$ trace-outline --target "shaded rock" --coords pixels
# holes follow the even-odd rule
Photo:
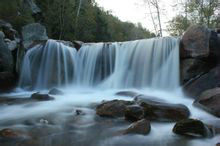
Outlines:
[[[198,59],[184,59],[186,60],[182,60],[180,64],[181,68],[180,70],[181,72],[181,80],[183,84],[190,80],[190,79],[194,78],[199,75],[201,75],[208,72],[211,66],[207,63]]]
[[[186,136],[195,137],[209,137],[213,136],[213,131],[206,126],[202,121],[194,119],[185,119],[187,120],[183,120],[176,123],[173,129],[173,132],[177,134]]]
[[[197,98],[203,91],[214,88],[220,85],[220,66],[217,66],[217,67],[211,70],[206,74],[203,75],[198,78],[197,78],[194,80],[193,80],[185,85],[184,88],[183,88],[186,95],[191,97],[193,98]]]
[[[131,97],[135,97],[141,94],[131,91],[119,91],[121,92],[117,92],[116,95],[120,96]]]
[[[47,31],[46,33],[46,28],[42,25],[38,23],[31,23],[33,24],[29,24],[23,27],[22,29],[23,45],[25,49],[27,49],[31,47],[35,42],[47,41],[48,40]]]
[[[49,92],[48,94],[55,95],[63,95],[64,93],[60,90],[56,88],[52,88]]]
[[[181,120],[186,119],[190,116],[190,112],[188,108],[184,105],[180,104],[174,104],[158,102],[153,101],[149,100],[149,101],[146,100],[139,105],[142,106],[144,110],[144,118],[148,119],[149,120],[166,121],[168,122],[177,121]]]
[[[10,39],[11,40],[15,40],[17,36],[18,35],[16,30],[14,30],[11,24],[5,21],[1,20],[0,21],[0,27],[4,33],[6,38]]]
[[[118,100],[111,100],[113,101],[108,101],[101,104],[97,106],[96,110],[96,114],[100,116],[107,117],[123,117],[125,114],[126,106],[133,104],[134,103],[130,101]]]
[[[150,122],[148,120],[144,119],[143,119],[141,120],[140,120],[132,124],[129,128],[124,131],[124,134],[135,134],[146,135],[150,133],[151,127]]]
[[[16,86],[17,80],[14,74],[10,72],[6,71],[7,72],[0,72],[0,92],[2,91],[6,92],[4,91],[8,91],[12,89]]]
[[[7,44],[4,41],[4,33],[0,31],[0,72],[5,71],[12,71],[13,69],[13,58],[11,52],[8,48]]]
[[[37,100],[40,101],[46,101],[53,100],[55,99],[47,94],[46,94],[35,93],[31,95],[31,99]]]
[[[214,61],[213,59],[217,59],[218,63],[220,63],[219,61],[220,61],[219,59],[220,55],[220,38],[219,40],[218,36],[217,32],[216,32],[212,30],[211,30],[210,34],[209,47],[210,52],[209,53],[209,59],[212,59]]]
[[[142,107],[138,105],[129,105],[131,106],[127,106],[125,112],[125,118],[130,121],[137,121],[143,118],[144,111]]]
[[[218,117],[220,117],[220,105],[219,107],[220,103],[220,88],[213,88],[215,89],[210,89],[203,92],[202,93],[194,102],[194,106],[195,105],[201,108]]]

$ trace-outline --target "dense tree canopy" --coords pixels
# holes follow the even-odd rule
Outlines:
[[[136,25],[132,23],[128,22],[123,22],[109,12],[104,10],[100,7],[97,4],[94,0],[33,0],[42,11],[42,17],[39,21],[46,26],[48,33],[49,37],[54,39],[73,40],[79,40],[87,42],[112,41],[124,41],[138,39],[154,37],[155,35],[141,26],[141,24]],[[22,26],[29,23],[34,22],[31,11],[24,2],[27,0],[10,0],[10,4],[7,0],[0,0],[0,18],[9,22],[13,24],[16,29],[20,30]]]

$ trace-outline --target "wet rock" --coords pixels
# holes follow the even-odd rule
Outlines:
[[[77,116],[81,115],[85,115],[85,113],[81,110],[77,109],[75,112]]]
[[[135,134],[146,135],[150,133],[151,127],[150,122],[148,120],[144,119],[143,119],[141,120],[140,120],[132,124],[129,128],[124,131],[124,134]]]
[[[100,116],[107,117],[123,117],[125,114],[126,106],[133,104],[134,103],[130,101],[118,100],[111,100],[113,101],[108,101],[101,104],[97,106],[96,110],[96,114]]]
[[[85,42],[79,41],[73,41],[74,46],[78,51],[84,43]]]
[[[117,92],[116,95],[120,96],[131,97],[135,97],[141,94],[131,91],[119,91],[121,92]]]
[[[46,33],[46,28],[42,25],[38,23],[31,23],[33,24],[29,24],[23,27],[22,29],[23,45],[25,49],[29,49],[34,43],[39,42],[46,41],[48,40],[47,31]]]
[[[217,144],[216,145],[216,146],[220,146],[220,143],[219,143]]]
[[[138,105],[129,105],[131,106],[127,106],[125,112],[125,119],[129,120],[130,121],[137,121],[142,119],[143,117],[144,111],[142,107]]]
[[[220,88],[213,88],[215,89],[210,89],[203,92],[202,93],[194,102],[194,106],[195,105],[201,108],[214,115],[218,117],[220,117],[220,105],[219,107],[220,103]]]
[[[49,92],[48,94],[53,95],[63,95],[64,93],[60,90],[56,88],[52,88]]]
[[[200,95],[201,95],[202,92],[207,90],[210,89],[214,88],[220,85],[220,66],[218,66],[214,68],[207,73],[195,79],[188,83],[184,86],[184,91],[186,95],[195,99]]]
[[[173,129],[173,132],[180,135],[194,137],[211,137],[213,136],[213,132],[212,130],[208,128],[209,127],[202,122],[202,121],[194,119],[185,119],[187,120],[183,120],[176,123]]]
[[[46,101],[53,100],[55,99],[47,94],[46,94],[35,93],[31,95],[31,99],[37,100],[40,101]]]
[[[144,110],[144,118],[148,119],[149,120],[164,121],[168,122],[179,121],[185,119],[186,119],[190,116],[190,112],[188,108],[184,105],[180,104],[174,104],[159,102],[157,102],[149,100],[149,101],[146,100],[139,105],[142,106]]]
[[[1,20],[0,21],[0,30],[1,28],[4,33],[6,38],[10,39],[11,40],[15,40],[17,36],[17,31],[13,29],[12,25],[9,23],[5,21]]]
[[[191,57],[193,58],[198,57],[202,58],[203,57],[208,57],[209,55],[209,43],[210,33],[209,29],[204,26],[199,26],[196,25],[189,27],[185,33],[182,38],[182,42],[183,46],[180,51],[181,57],[182,58],[186,58]]]
[[[218,120],[207,120],[204,122],[211,130],[212,128],[215,134],[220,134],[220,119]]]

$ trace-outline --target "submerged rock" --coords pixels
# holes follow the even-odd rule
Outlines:
[[[213,88],[215,89],[210,89],[203,92],[202,93],[194,102],[194,106],[195,105],[201,108],[218,117],[220,117],[220,88]]]
[[[118,100],[111,100],[113,101],[108,101],[101,104],[97,106],[96,110],[96,114],[100,116],[107,117],[123,117],[125,114],[126,106],[133,104],[134,103],[130,101]]]
[[[173,129],[173,132],[177,134],[186,136],[195,137],[209,137],[213,136],[213,131],[206,125],[201,121],[200,120],[192,119],[185,119],[187,120],[183,120],[176,123]]]
[[[131,97],[135,97],[141,94],[131,91],[119,91],[121,92],[117,92],[116,95],[120,96]]]
[[[52,88],[49,92],[48,94],[55,95],[63,95],[64,93],[60,90],[56,88]]]
[[[129,105],[131,106],[127,106],[125,112],[125,119],[129,120],[130,121],[137,121],[143,118],[144,112],[143,108],[141,106],[137,105]]]
[[[55,99],[47,94],[46,94],[35,93],[31,95],[31,99],[37,100],[40,101],[46,101],[53,100]]]
[[[181,120],[186,119],[190,116],[190,112],[188,108],[184,105],[180,104],[174,104],[159,102],[152,101],[150,100],[148,101],[146,100],[139,105],[142,106],[144,110],[144,118],[151,120],[162,121],[170,122],[177,121]]]
[[[150,133],[151,127],[150,122],[148,120],[144,119],[143,119],[141,120],[140,120],[132,124],[129,128],[124,131],[124,134],[135,134],[146,135]]]
[[[19,139],[23,139],[29,137],[28,135],[22,132],[16,131],[12,129],[6,129],[8,128],[0,130],[0,141],[3,140],[1,141]]]

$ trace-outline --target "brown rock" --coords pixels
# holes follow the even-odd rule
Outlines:
[[[144,114],[144,111],[142,107],[138,105],[129,105],[131,106],[127,106],[125,112],[125,119],[129,120],[130,121],[137,121],[142,119]]]
[[[139,104],[143,107],[144,111],[144,118],[151,120],[162,121],[170,122],[177,121],[181,120],[186,119],[190,116],[190,112],[188,108],[184,105],[180,104],[173,104],[160,102],[150,101],[146,101]]]
[[[146,135],[150,133],[151,127],[150,122],[148,120],[144,119],[141,120],[136,122],[132,124],[129,128],[124,131],[124,134],[135,134]]]
[[[202,121],[194,119],[185,119],[187,120],[183,120],[176,123],[173,129],[173,132],[180,135],[194,137],[212,137],[214,135],[212,130],[208,128],[209,127],[202,122]]]
[[[31,95],[31,99],[37,100],[40,101],[46,101],[53,100],[55,99],[47,94],[46,94],[35,93]]]
[[[101,104],[97,106],[96,110],[96,114],[100,116],[107,117],[123,117],[125,114],[126,106],[133,104],[134,103],[130,101],[118,100],[111,100],[113,101],[108,101]]]

